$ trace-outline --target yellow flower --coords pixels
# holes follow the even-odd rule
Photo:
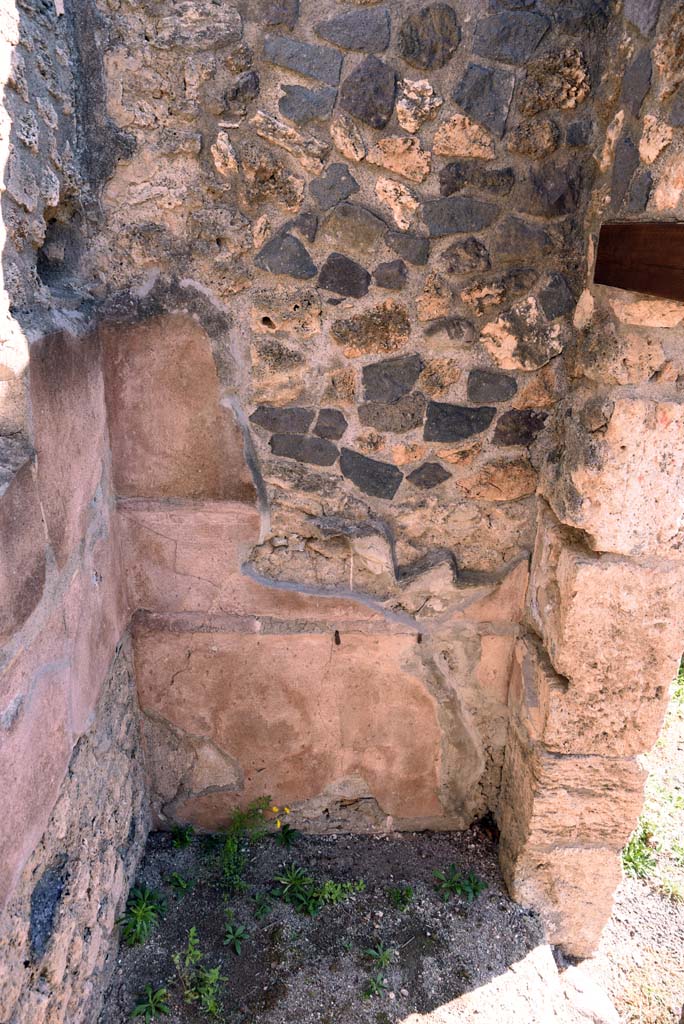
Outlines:
[[[282,820],[278,819],[276,821],[276,828],[279,829],[281,828],[281,821]]]
[[[279,808],[275,805],[271,807],[272,812],[277,814],[279,812]]]
[[[290,814],[290,810],[289,807],[285,806],[284,809],[285,814],[289,815]]]

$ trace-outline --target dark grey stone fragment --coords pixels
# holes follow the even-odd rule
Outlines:
[[[328,118],[332,111],[337,94],[336,88],[330,87],[324,87],[319,90],[312,90],[300,85],[283,84],[284,95],[279,98],[278,106],[281,114],[298,125],[304,125],[313,120],[323,120]]]
[[[625,17],[630,21],[646,36],[650,35],[656,25],[660,11],[662,0],[625,0],[624,11]]]
[[[680,127],[684,126],[684,83],[676,90],[670,111],[669,122],[673,127]]]
[[[270,27],[274,27],[283,26],[289,29],[293,29],[297,21],[299,13],[299,0],[262,0],[261,9],[261,19],[263,24]]]
[[[394,70],[376,57],[369,55],[344,81],[340,89],[339,105],[345,111],[374,128],[380,129],[385,127],[391,116],[394,108],[396,85],[396,75]]]
[[[310,242],[314,242],[316,238],[318,227],[318,217],[314,212],[306,211],[301,213],[295,218],[287,223],[282,230],[285,231],[295,230]]]
[[[554,12],[554,19],[557,27],[562,31],[572,34],[581,34],[585,39],[596,38],[597,34],[605,28],[610,17],[614,11],[614,5],[613,0],[561,0]]]
[[[490,10],[493,14],[503,10],[518,10],[533,9],[537,7],[537,0],[490,0]]]
[[[456,316],[452,316],[435,320],[425,326],[424,333],[425,337],[432,337],[442,332],[446,333],[450,340],[468,344],[475,340],[475,332],[474,325],[468,320],[462,317]]]
[[[539,304],[543,312],[548,319],[552,319],[570,314],[575,308],[576,300],[565,276],[561,273],[552,273],[539,293]]]
[[[333,252],[328,257],[323,265],[319,274],[318,285],[339,295],[358,298],[367,294],[371,279],[369,273],[360,265],[343,254]]]
[[[642,49],[628,67],[623,77],[621,93],[621,102],[629,109],[633,116],[638,117],[640,112],[643,101],[650,88],[652,75],[652,63],[649,49]]]
[[[467,395],[470,402],[479,403],[504,402],[509,400],[517,393],[517,383],[514,377],[498,372],[483,370],[474,370],[469,373],[467,385]]]
[[[365,399],[368,401],[390,403],[409,393],[423,369],[424,363],[418,353],[384,360],[363,367],[362,374]]]
[[[314,412],[311,408],[299,407],[284,407],[261,405],[249,416],[251,422],[262,427],[272,433],[295,434],[303,434],[309,429],[314,417]]]
[[[463,78],[453,93],[453,99],[469,117],[481,124],[498,137],[503,136],[513,93],[515,78],[513,73],[499,69],[494,69],[471,63],[467,68]]]
[[[465,196],[454,196],[450,197],[426,201],[422,208],[422,217],[431,237],[439,237],[450,234],[474,231],[479,231],[491,225],[499,213],[499,207],[492,203]]]
[[[226,99],[229,104],[237,102],[244,102],[248,100],[256,98],[259,94],[260,88],[260,78],[258,73],[255,69],[251,69],[239,75],[233,84],[226,92]]]
[[[318,36],[342,48],[372,53],[380,52],[387,49],[390,39],[390,16],[387,8],[373,8],[369,9],[349,11],[317,24],[314,29]]]
[[[422,489],[431,489],[451,478],[452,474],[445,469],[440,463],[434,462],[426,462],[407,475],[407,478],[413,485]]]
[[[394,290],[402,290],[408,281],[408,270],[403,260],[399,259],[392,261],[379,264],[373,273],[373,278],[377,286],[385,289]]]
[[[582,165],[578,162],[559,162],[548,161],[538,169],[532,169],[529,180],[528,209],[534,215],[551,217],[564,216],[576,211],[582,192]]]
[[[539,13],[526,11],[503,12],[478,21],[475,27],[473,52],[484,57],[514,64],[523,63],[531,57],[550,27],[550,21]]]
[[[535,224],[531,224],[515,216],[509,216],[499,224],[493,233],[490,242],[491,253],[498,263],[519,262],[522,252],[528,260],[540,259],[551,253],[554,247],[553,240],[547,231]]]
[[[461,33],[456,14],[452,7],[444,3],[434,3],[422,8],[405,19],[400,29],[398,40],[399,54],[412,66],[426,70],[441,68],[452,58],[460,42]]]
[[[330,408],[324,408],[320,410],[313,433],[319,437],[334,440],[339,440],[346,431],[348,424],[346,419],[342,412],[336,409]]]
[[[33,889],[30,902],[29,931],[29,942],[31,957],[35,962],[43,957],[52,936],[55,917],[65,885],[65,871],[66,857],[61,857],[52,865],[47,867]]]
[[[574,147],[580,147],[589,145],[592,140],[594,128],[592,121],[588,118],[570,123],[566,132],[566,140],[568,145]]]
[[[649,171],[644,169],[634,178],[629,190],[625,207],[626,211],[634,214],[643,212],[646,208],[651,195],[653,183],[653,179],[652,175]]]
[[[633,141],[628,135],[621,139],[616,147],[611,187],[611,201],[610,208],[612,212],[617,213],[621,208],[632,178],[640,162],[638,150]]]
[[[322,210],[326,211],[347,198],[352,194],[359,191],[359,185],[349,171],[347,165],[340,163],[335,163],[328,166],[322,175],[311,182],[309,186],[309,191],[317,201]]]
[[[290,458],[296,461],[315,465],[330,466],[337,460],[339,454],[337,447],[325,438],[291,434],[276,434],[271,437],[269,444],[274,455]]]
[[[360,405],[358,411],[360,421],[363,425],[379,431],[395,433],[404,433],[421,425],[424,419],[426,402],[423,394],[415,393],[406,395],[391,403],[381,402],[370,402]]]
[[[347,448],[342,448],[340,459],[340,468],[343,475],[350,480],[364,493],[377,497],[388,499],[393,498],[403,478],[402,472],[394,465],[369,458]]]
[[[423,438],[428,441],[445,441],[449,442],[462,440],[486,430],[491,424],[497,409],[489,406],[469,407],[431,401],[427,408],[427,416]]]
[[[278,36],[267,36],[264,41],[264,57],[269,62],[334,86],[339,83],[343,57],[336,50],[323,46],[301,42],[291,38]]]
[[[502,414],[496,424],[493,439],[493,443],[500,446],[528,446],[533,443],[543,428],[548,415],[546,412],[532,409],[513,409]]]
[[[422,266],[427,264],[430,250],[430,243],[427,237],[421,236],[406,232],[388,230],[386,237],[387,246],[413,264]]]
[[[446,165],[439,171],[440,194],[446,197],[467,188],[503,195],[509,195],[515,183],[515,175],[512,167],[498,168],[489,168],[474,160],[457,160]]]
[[[342,202],[334,207],[325,218],[323,229],[326,240],[340,248],[350,248],[355,252],[369,253],[379,245],[387,229],[385,221],[365,207],[356,203]]]
[[[453,242],[442,254],[442,263],[446,272],[456,274],[466,274],[478,271],[485,271],[491,268],[490,255],[485,245],[472,235],[466,239]]]
[[[274,274],[284,274],[299,279],[307,279],[313,277],[316,273],[316,267],[312,260],[310,255],[300,240],[288,233],[279,233],[269,240],[256,255],[254,261],[257,266]]]

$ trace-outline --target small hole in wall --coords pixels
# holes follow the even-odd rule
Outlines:
[[[334,630],[334,641],[335,645],[340,646],[341,642],[340,634],[338,630]]]
[[[416,642],[419,644],[423,643],[422,642],[423,636],[422,638],[422,633],[418,633],[416,636]]]
[[[275,328],[275,324],[269,316],[262,316],[261,321],[262,325],[272,330],[276,329]]]

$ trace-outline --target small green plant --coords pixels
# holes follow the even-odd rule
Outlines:
[[[121,918],[117,922],[121,927],[122,938],[127,945],[131,946],[143,944],[147,940],[158,923],[160,917],[165,913],[166,907],[165,902],[161,896],[143,885],[132,889],[129,895],[125,911]]]
[[[274,832],[274,838],[276,843],[282,847],[289,848],[293,845],[300,836],[300,832],[292,827],[287,823],[283,823],[281,827]]]
[[[237,925],[230,923],[226,927],[224,945],[232,947],[236,955],[241,955],[242,943],[248,939],[248,934],[244,925]]]
[[[265,834],[264,821],[264,814],[270,803],[270,797],[266,796],[253,801],[244,809],[238,809],[234,811],[226,833],[245,837],[253,841],[260,838]]]
[[[187,947],[181,952],[176,952],[172,957],[185,1002],[189,1004],[197,1004],[201,1010],[210,1016],[216,1017],[219,1011],[218,996],[218,985],[228,979],[221,976],[219,967],[207,968],[202,962],[203,958],[199,944],[196,926],[189,929]]]
[[[646,819],[641,818],[636,828],[622,852],[622,863],[626,874],[635,878],[646,878],[655,870],[657,862],[656,856],[652,847],[653,835],[653,827]]]
[[[191,844],[194,836],[194,828],[190,825],[183,826],[175,825],[172,829],[172,844],[175,849],[180,849],[185,848]]]
[[[370,978],[363,992],[364,998],[370,998],[380,996],[387,990],[388,986],[386,981],[383,977],[382,973],[378,972]]]
[[[264,892],[254,894],[255,907],[254,912],[255,918],[260,921],[264,919],[273,909],[273,900],[270,893],[262,893]]]
[[[363,953],[368,958],[372,960],[379,969],[387,968],[395,957],[395,950],[384,945],[381,940],[373,947],[364,949]]]
[[[351,952],[353,945],[353,940],[349,939],[344,939],[341,944],[342,949],[346,952]]]
[[[388,888],[388,897],[393,907],[403,912],[407,910],[414,898],[414,892],[411,886],[397,886]]]
[[[138,997],[140,1001],[136,1004],[131,1014],[131,1018],[144,1018],[145,1022],[148,1022],[159,1016],[169,1015],[170,1011],[168,1003],[168,996],[166,988],[160,988],[155,990],[151,984],[147,984],[145,988],[144,992]]]
[[[244,891],[246,886],[243,877],[244,870],[247,862],[247,858],[242,846],[241,836],[238,834],[228,833],[221,851],[220,858],[223,880],[227,890],[231,892]]]
[[[470,904],[483,890],[487,888],[487,884],[476,876],[472,871],[465,876],[460,873],[452,862],[444,871],[437,870],[433,872],[435,879],[435,887],[443,902],[448,902],[453,895],[465,897]]]
[[[673,703],[680,708],[684,708],[684,657],[680,663],[680,664],[677,676],[674,683],[673,698]]]
[[[684,868],[684,842],[676,841],[672,845],[672,858],[677,866]]]
[[[661,892],[674,903],[684,903],[684,886],[674,879],[666,875],[661,878],[659,886]]]
[[[294,864],[284,865],[279,874],[275,875],[275,880],[280,887],[280,895],[284,902],[291,903],[296,896],[304,892],[313,885],[313,879],[300,867]]]
[[[194,884],[179,873],[174,871],[170,874],[166,880],[169,885],[180,895],[190,891]]]

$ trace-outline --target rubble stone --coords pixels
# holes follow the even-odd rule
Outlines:
[[[410,65],[426,70],[441,68],[450,61],[459,45],[461,34],[455,10],[446,3],[433,3],[424,7],[404,20],[399,31],[398,46],[401,55]]]

